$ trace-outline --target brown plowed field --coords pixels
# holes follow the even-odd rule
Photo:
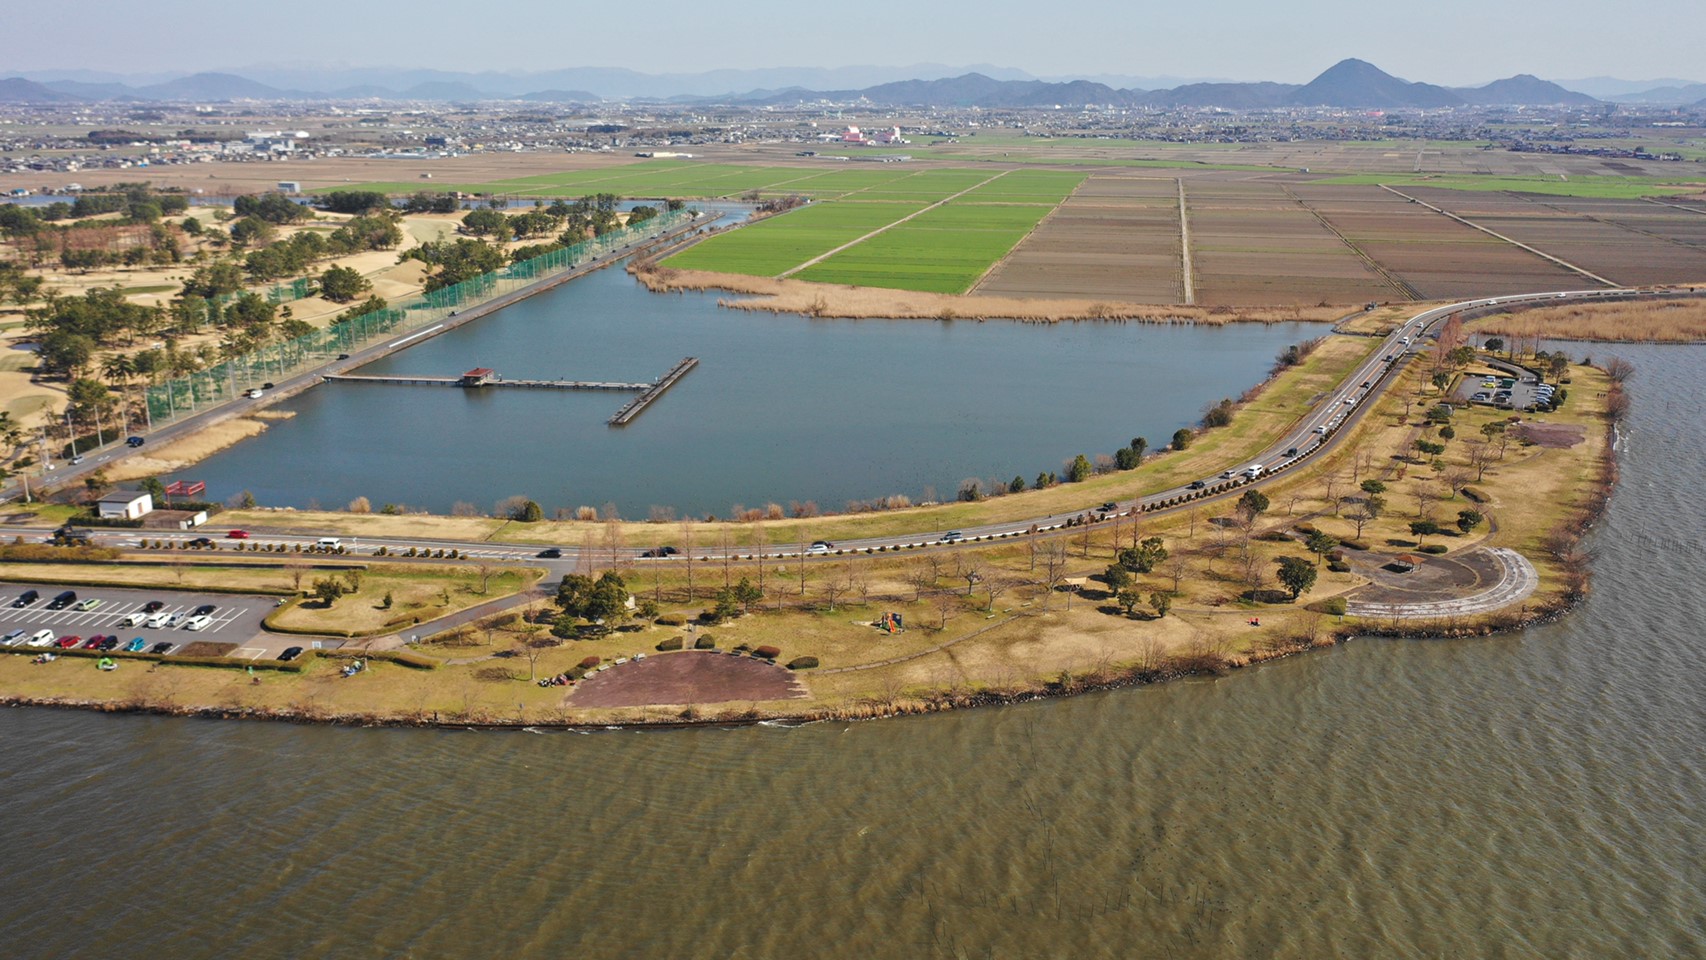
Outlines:
[[[608,707],[703,704],[734,701],[758,701],[799,698],[806,695],[795,674],[784,668],[761,661],[706,651],[684,651],[634,660],[588,676],[570,694],[569,701],[575,707]]]
[[[1326,217],[1337,229],[1390,272],[1401,277],[1427,299],[1451,299],[1581,287],[1588,283],[1584,278],[1531,253],[1487,235],[1375,186],[1298,184],[1292,188],[1299,198]]]
[[[1622,285],[1637,285],[1685,282],[1706,278],[1706,248],[1688,244],[1691,227],[1705,237],[1706,230],[1693,226],[1692,221],[1706,219],[1683,211],[1636,201],[1565,200],[1498,193],[1478,193],[1418,188],[1406,191],[1423,200]],[[1630,207],[1649,208],[1653,211],[1637,219],[1632,217]]]
[[[1249,181],[1235,182],[1190,181],[1186,190],[1199,303],[1242,305],[1300,303],[1347,303],[1400,298],[1403,294],[1390,285],[1304,207],[1289,197],[1279,183]]]
[[[1176,184],[1173,180],[1096,176],[1087,181],[974,289],[976,293],[993,295],[1101,298],[1131,302],[1176,304],[1182,302]]]

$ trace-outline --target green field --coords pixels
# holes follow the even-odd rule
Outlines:
[[[960,200],[936,208],[811,267],[797,275],[801,279],[817,282],[946,293],[963,293],[1053,209],[1053,204],[970,204]]]
[[[757,276],[774,276],[881,227],[923,209],[927,203],[877,203],[821,202],[706,240],[665,261],[670,267]]]
[[[1678,178],[1674,180],[1656,178],[1581,176],[1568,179],[1497,176],[1444,176],[1389,174],[1354,174],[1315,181],[1324,184],[1384,184],[1399,188],[1413,186],[1466,191],[1505,191],[1558,196],[1617,199],[1637,199],[1642,197],[1671,195],[1686,192],[1697,192],[1706,185],[1706,179]]]

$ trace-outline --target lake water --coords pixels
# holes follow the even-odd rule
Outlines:
[[[1704,348],[1618,349],[1639,364],[1635,411],[1622,442],[1623,476],[1608,517],[1589,542],[1596,555],[1594,595],[1560,622],[1505,637],[1451,642],[1362,641],[1226,676],[1013,707],[852,725],[569,734],[357,730],[17,710],[0,712],[0,784],[10,815],[0,819],[0,929],[10,957],[338,958],[639,957],[842,958],[1674,958],[1706,956],[1706,674],[1702,672],[1706,522],[1694,484],[1706,471]]]
[[[1045,326],[1011,322],[826,320],[718,308],[716,294],[652,295],[615,267],[575,281],[363,368],[361,373],[453,376],[482,365],[505,377],[649,382],[690,354],[701,364],[624,429],[605,426],[630,393],[326,384],[284,404],[298,416],[182,474],[208,483],[209,494],[221,500],[247,488],[265,505],[342,507],[357,496],[446,512],[459,500],[489,511],[503,497],[526,494],[547,509],[615,503],[628,518],[645,518],[653,504],[726,516],[732,505],[814,500],[825,509],[891,494],[951,498],[964,478],[1032,478],[1082,453],[1109,452],[1141,435],[1159,448],[1178,427],[1197,421],[1208,404],[1258,382],[1283,346],[1321,334],[1320,324],[1171,327],[1103,322]]]

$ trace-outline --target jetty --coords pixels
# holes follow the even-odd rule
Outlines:
[[[666,374],[626,404],[607,422],[609,426],[618,427],[625,426],[699,363],[696,357],[685,357]]]
[[[397,375],[370,375],[350,374],[324,375],[325,382],[369,383],[418,386],[444,386],[468,388],[503,387],[574,390],[643,391],[653,387],[653,383],[635,382],[529,379],[504,379],[487,370],[478,369],[460,377],[440,377]]]

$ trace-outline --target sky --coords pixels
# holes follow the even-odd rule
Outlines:
[[[1523,72],[1554,78],[1606,75],[1634,79],[1675,76],[1705,79],[1706,1],[1686,0],[1433,0],[1421,5],[1361,0],[1053,0],[867,0],[851,5],[786,0],[742,0],[734,4],[687,0],[650,0],[643,4],[559,0],[470,3],[465,0],[147,0],[58,0],[9,4],[0,76],[27,70],[86,69],[124,73],[175,73],[276,64],[527,72],[578,66],[622,66],[645,73],[690,73],[725,68],[982,63],[1017,68],[1038,76],[1155,75],[1304,82],[1343,57],[1360,57],[1409,80],[1464,86]]]

